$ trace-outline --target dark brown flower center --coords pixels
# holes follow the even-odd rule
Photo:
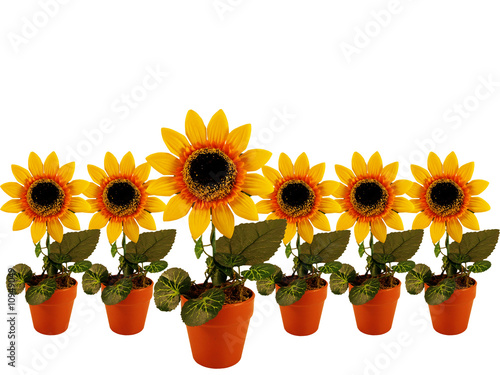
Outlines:
[[[135,213],[140,205],[141,193],[137,186],[130,181],[125,179],[115,179],[107,184],[103,192],[102,198],[105,206],[112,215],[120,217],[129,215]]]
[[[300,217],[309,214],[314,205],[315,199],[315,194],[311,187],[303,181],[299,180],[289,180],[281,185],[277,193],[277,202],[283,212],[290,217]]]
[[[65,196],[64,190],[55,181],[48,179],[40,179],[33,182],[28,189],[26,196],[27,202],[31,209],[36,215],[46,217],[59,213],[64,204]]]
[[[350,194],[350,199],[353,206],[356,211],[363,216],[367,216],[367,217],[381,214],[385,210],[388,200],[389,195],[386,189],[379,181],[372,179],[365,179],[357,182],[353,187]]]
[[[433,182],[427,190],[425,198],[428,205],[432,212],[439,216],[448,216],[456,214],[461,210],[464,199],[464,193],[458,184],[452,180],[448,179],[441,179]]]

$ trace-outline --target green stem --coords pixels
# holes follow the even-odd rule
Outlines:
[[[122,242],[123,256],[125,256],[126,252],[126,237],[125,233],[122,233]]]
[[[370,227],[370,238],[369,243],[370,251],[370,255],[372,258],[373,261],[373,253],[374,237]],[[373,264],[370,270],[370,271],[373,277],[374,276],[378,275],[381,273],[381,269],[375,264]]]
[[[454,266],[453,266],[449,260],[449,235],[447,229],[446,232],[446,236],[445,243],[446,251],[446,255],[448,259],[448,266],[446,270],[446,274],[449,276],[455,275],[457,271]]]
[[[48,232],[47,235],[46,241],[47,257],[50,253],[50,236]]]

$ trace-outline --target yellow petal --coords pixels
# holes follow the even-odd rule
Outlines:
[[[262,200],[256,203],[256,205],[257,209],[259,214],[268,214],[274,211],[274,209],[271,200]]]
[[[89,229],[101,229],[105,227],[108,223],[109,219],[107,218],[99,212],[98,212],[94,214],[89,223]]]
[[[267,216],[265,220],[267,221],[268,220],[275,220],[280,219],[279,216],[278,216],[273,212],[271,213]]]
[[[287,223],[287,224],[283,240],[283,242],[285,245],[289,243],[292,240],[296,233],[297,229],[297,228],[296,224],[292,223]]]
[[[266,150],[260,149],[252,149],[247,151],[240,155],[240,159],[245,163],[244,169],[248,171],[256,171],[260,169],[268,162],[272,155],[272,153]]]
[[[31,218],[23,212],[20,212],[16,217],[13,224],[13,230],[16,231],[25,229],[30,226],[33,221],[33,219]]]
[[[89,183],[88,186],[83,192],[84,195],[89,198],[96,198],[101,195],[101,188],[93,183]]]
[[[83,193],[83,192],[87,190],[90,184],[89,182],[85,180],[75,179],[76,180],[72,180],[68,185],[69,190],[70,188],[71,195],[79,195]],[[92,184],[92,185],[97,187],[96,185]]]
[[[170,196],[179,192],[180,190],[174,177],[160,177],[159,179],[151,181],[147,189],[147,193],[153,195],[166,196]]]
[[[88,199],[86,200],[90,207],[90,209],[89,213],[92,213],[97,211],[101,209],[100,205],[99,204],[97,201],[97,199]]]
[[[5,212],[12,213],[17,213],[23,210],[23,207],[21,203],[21,199],[12,199],[8,201],[0,208],[0,210],[1,210]]]
[[[474,169],[474,162],[470,162],[461,166],[458,170],[457,175],[462,178],[463,183],[464,182],[468,182],[472,177]]]
[[[357,153],[359,152],[354,152],[352,159],[352,169],[357,176],[362,176],[366,174],[367,172],[367,166],[365,161],[361,154]]]
[[[385,224],[382,219],[375,219],[375,220],[371,222],[371,228],[372,232],[376,239],[378,239],[381,243],[385,242],[387,234],[387,228]]]
[[[435,244],[440,241],[445,232],[445,223],[440,221],[433,221],[430,227],[430,231],[431,237],[433,244]]]
[[[313,185],[314,184],[318,184],[323,178],[325,171],[325,163],[320,163],[320,164],[313,166],[309,171],[309,176],[311,177]]]
[[[59,219],[54,219],[56,220],[51,220],[47,222],[47,230],[49,234],[55,241],[60,243],[62,241],[63,237],[63,227]]]
[[[143,182],[147,180],[149,176],[151,170],[151,166],[147,163],[143,163],[135,168],[134,174],[137,178],[139,181],[143,181]]]
[[[37,244],[42,239],[46,232],[46,223],[35,220],[34,220],[31,226],[31,235],[34,243]]]
[[[463,226],[464,226],[469,229],[474,230],[480,230],[480,228],[479,223],[475,214],[469,211],[466,211],[459,219]]]
[[[358,244],[359,244],[364,241],[364,240],[368,234],[370,229],[369,224],[368,222],[357,221],[354,227],[354,232],[357,245]]]
[[[8,195],[13,198],[21,198],[23,195],[24,191],[24,187],[21,185],[17,183],[13,182],[9,182],[1,185],[0,188]]]
[[[476,212],[485,212],[489,210],[490,210],[490,206],[483,198],[477,197],[471,197],[467,208],[471,211],[475,213]]]
[[[351,170],[341,165],[335,165],[335,169],[337,174],[339,178],[345,185],[349,185],[349,183],[355,176]]]
[[[55,152],[51,152],[47,157],[44,164],[44,171],[46,175],[51,176],[55,176],[57,173],[59,169],[59,161],[57,156]]]
[[[411,203],[408,199],[401,197],[395,197],[394,200],[392,209],[395,211],[400,212],[412,212],[414,211],[414,207],[412,201]]]
[[[453,176],[457,173],[458,169],[458,160],[455,153],[451,152],[446,158],[443,164],[443,171],[445,175],[449,176]]]
[[[145,206],[145,210],[149,211],[150,212],[162,212],[166,209],[166,204],[160,199],[155,197],[149,196],[148,197]]]
[[[300,176],[301,177],[306,176],[309,171],[309,161],[307,155],[303,153],[299,155],[299,156],[296,160],[295,164],[294,165],[294,172],[296,176]]]
[[[414,206],[414,210],[410,211],[413,213],[417,213],[424,210],[426,206],[424,203],[421,202],[425,201],[425,198],[421,198],[419,199],[410,199],[410,201]]]
[[[339,218],[336,225],[336,230],[345,230],[351,228],[356,222],[356,218],[352,216],[349,212],[344,212]]]
[[[311,243],[313,240],[314,235],[314,231],[312,226],[309,220],[306,219],[298,223],[298,232],[301,238],[303,238],[306,242]]]
[[[198,239],[205,231],[208,227],[210,223],[210,209],[206,208],[199,208],[195,205],[191,211],[189,217],[189,226],[191,234],[194,239]]]
[[[152,231],[156,230],[156,225],[153,217],[150,213],[146,211],[143,211],[135,218],[137,222],[141,227]]]
[[[127,152],[123,157],[120,163],[120,173],[123,175],[127,176],[131,176],[133,173],[135,169],[135,163],[134,158],[131,152]]]
[[[193,145],[205,143],[206,139],[206,128],[200,116],[193,110],[189,110],[186,116],[185,123],[185,131],[187,136],[189,140]]]
[[[90,206],[89,203],[82,198],[78,197],[72,197],[72,198],[69,205],[69,209],[74,212],[90,212],[92,211]]]
[[[431,223],[432,222],[432,218],[428,216],[425,212],[422,212],[416,215],[412,225],[412,229],[424,229],[428,227]]]
[[[162,152],[149,155],[146,159],[147,161],[155,170],[164,175],[175,175],[178,169],[181,165],[180,161],[176,157],[171,154],[167,153],[160,153]]]
[[[75,162],[71,162],[64,165],[60,168],[58,173],[61,178],[64,182],[69,182],[73,177],[75,170]]]
[[[32,152],[31,152],[29,156],[28,163],[28,167],[30,171],[33,176],[39,176],[43,174],[43,164],[40,158],[36,153]]]
[[[248,145],[250,139],[251,131],[251,124],[247,124],[236,128],[232,130],[229,134],[227,138],[227,143],[231,144],[234,150],[239,154],[245,150]]]
[[[311,217],[310,220],[313,226],[320,230],[326,231],[330,231],[331,229],[329,221],[325,214],[319,211]]]
[[[234,230],[234,216],[229,207],[225,204],[221,204],[212,210],[212,217],[213,223],[218,231],[224,236],[228,238],[232,237]]]
[[[390,210],[388,214],[387,215],[383,217],[383,219],[387,225],[393,229],[398,230],[404,230],[404,226],[402,220],[400,216],[397,212]]]
[[[447,231],[451,238],[455,241],[459,243],[461,242],[462,238],[463,231],[462,226],[458,220],[459,219],[452,219],[446,223]]]
[[[437,155],[433,152],[430,152],[428,156],[427,165],[428,165],[428,169],[432,176],[438,176],[442,174],[443,172],[443,167],[441,161]]]
[[[22,167],[17,165],[12,165],[11,167],[13,174],[17,181],[23,185],[25,185],[28,180],[32,177],[29,171]]]
[[[377,176],[381,174],[383,169],[383,165],[381,157],[379,153],[380,152],[375,152],[370,158],[367,165],[368,174],[375,176]]]
[[[278,167],[279,165],[279,170],[281,173],[283,177],[293,176],[293,164],[289,156],[284,153],[281,153],[279,158]]]
[[[245,219],[249,220],[258,221],[258,215],[257,208],[254,202],[250,197],[243,193],[239,192],[237,197],[229,203],[231,207],[235,214]]]
[[[424,185],[427,179],[431,177],[428,171],[425,169],[417,165],[416,165],[411,164],[411,169],[412,173],[417,181],[418,182],[422,185]]]
[[[477,195],[481,193],[488,187],[489,183],[488,181],[477,179],[478,180],[473,180],[471,181],[466,185],[469,189],[470,194],[473,195]]]
[[[122,227],[122,223],[117,221],[109,221],[108,225],[107,226],[107,233],[108,239],[111,244],[115,243],[118,238],[121,234],[123,229]]]
[[[422,186],[417,183],[413,183],[413,184],[410,188],[406,193],[406,194],[412,198],[420,198],[424,196],[425,196],[425,190]]]
[[[327,198],[323,197],[320,202],[318,209],[324,213],[338,213],[342,212],[342,209],[338,202],[330,198]]]
[[[218,110],[213,116],[210,120],[207,126],[207,130],[208,140],[216,144],[223,144],[227,138],[229,133],[228,122],[225,114],[222,110]]]
[[[128,238],[133,242],[137,242],[139,238],[139,227],[135,219],[129,219],[131,220],[124,221],[123,224],[123,231]]]
[[[338,188],[339,188],[340,184],[339,182],[330,180],[326,180],[324,181],[323,181],[317,185],[322,196],[326,196],[333,195]]]
[[[107,173],[110,177],[114,177],[118,176],[120,171],[119,169],[119,165],[118,161],[114,155],[110,152],[105,153],[104,164],[104,168]]]
[[[161,128],[161,132],[163,140],[167,147],[174,155],[179,156],[183,153],[186,148],[190,146],[188,141],[185,136],[174,130],[167,128]]]
[[[248,194],[253,195],[265,195],[270,194],[274,191],[274,187],[272,183],[266,178],[258,174],[253,173],[246,174],[244,182],[242,186],[242,190]]]
[[[92,179],[97,185],[101,185],[102,184],[104,180],[108,178],[108,176],[105,171],[98,167],[93,165],[88,165],[87,167],[89,175],[90,175]]]
[[[60,220],[63,225],[68,228],[76,231],[80,230],[80,225],[77,216],[72,212],[68,210],[67,212],[60,217]]]
[[[413,182],[408,180],[397,180],[392,183],[391,186],[393,188],[394,192],[395,195],[399,195],[406,194],[410,189],[413,185]]]
[[[350,192],[350,190],[343,184],[339,183],[337,189],[333,191],[332,195],[337,198],[345,198],[349,196]]]
[[[387,165],[383,168],[382,173],[387,179],[390,182],[394,181],[397,175],[399,164],[398,162],[394,162],[392,163]]]
[[[185,216],[189,211],[192,205],[192,204],[183,199],[180,194],[172,197],[168,202],[165,208],[163,219],[165,221],[171,221],[176,220]]]
[[[278,171],[271,167],[265,166],[262,167],[262,172],[267,179],[274,185],[282,178],[281,174]]]

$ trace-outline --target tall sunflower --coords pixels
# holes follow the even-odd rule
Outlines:
[[[37,244],[47,232],[56,242],[61,242],[63,237],[63,225],[72,230],[80,230],[80,224],[74,212],[89,212],[90,208],[85,200],[75,196],[81,194],[87,187],[89,182],[82,180],[72,180],[75,168],[75,163],[71,162],[60,167],[58,158],[55,152],[50,153],[43,164],[37,153],[31,152],[28,161],[29,170],[17,165],[12,165],[12,172],[19,183],[13,182],[4,183],[1,187],[3,191],[13,198],[1,207],[2,211],[18,214],[13,224],[13,230],[21,230],[31,226],[31,235],[34,243]]]
[[[344,212],[340,217],[337,223],[337,230],[347,229],[353,226],[356,240],[358,244],[364,240],[370,231],[380,242],[385,242],[387,231],[386,225],[396,230],[404,230],[403,223],[398,212],[413,212],[414,207],[408,199],[398,196],[406,193],[413,183],[408,180],[395,180],[398,169],[398,161],[384,166],[380,155],[377,151],[372,155],[367,163],[359,153],[355,152],[352,158],[352,170],[340,165],[335,166],[336,172],[342,183],[334,193]]]
[[[268,214],[267,220],[278,219],[287,219],[287,225],[283,242],[287,245],[297,233],[308,243],[312,242],[314,233],[313,226],[321,230],[330,231],[330,222],[324,213],[338,213],[342,211],[339,204],[327,196],[331,195],[338,187],[340,183],[333,181],[322,181],[325,170],[325,163],[321,163],[310,168],[307,155],[303,153],[297,158],[294,165],[286,154],[282,153],[279,158],[279,171],[267,166],[262,167],[263,174],[274,186],[273,192],[261,197],[268,198],[258,202],[257,207],[259,213]]]
[[[149,230],[156,230],[155,222],[150,212],[163,212],[165,204],[159,199],[146,192],[147,182],[151,168],[149,164],[145,163],[135,167],[134,157],[131,152],[126,153],[119,164],[113,153],[107,152],[104,159],[104,170],[94,165],[88,165],[88,171],[95,184],[91,183],[84,193],[90,199],[86,200],[90,205],[93,212],[97,211],[92,218],[89,224],[89,229],[100,229],[107,226],[108,239],[111,244],[115,242],[122,232],[133,242],[137,242],[139,235],[139,226]]]
[[[411,197],[416,210],[420,213],[414,218],[413,229],[423,229],[431,225],[430,232],[433,243],[437,243],[442,237],[446,231],[455,241],[461,242],[463,229],[462,225],[471,230],[479,230],[479,225],[475,213],[488,211],[491,207],[484,199],[474,196],[483,192],[489,184],[486,180],[471,180],[474,169],[474,162],[470,162],[459,167],[456,155],[453,151],[447,156],[443,163],[435,153],[430,152],[428,158],[428,170],[416,165],[411,165],[411,169],[417,183],[413,183],[407,194]]]
[[[255,149],[244,152],[248,144],[251,131],[251,124],[240,126],[229,132],[227,117],[221,109],[211,119],[206,127],[198,114],[191,110],[186,114],[185,129],[187,137],[171,129],[162,128],[163,140],[171,153],[155,153],[146,158],[153,168],[165,176],[151,183],[147,191],[152,194],[164,196],[174,196],[168,201],[163,218],[166,221],[176,220],[189,214],[189,226],[193,238],[199,238],[211,222],[226,237],[232,237],[234,229],[234,214],[249,220],[258,220],[257,208],[250,195],[266,194],[272,191],[272,185],[261,175],[249,172],[258,170],[269,160],[271,153],[265,150]]]

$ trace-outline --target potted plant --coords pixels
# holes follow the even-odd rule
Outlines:
[[[415,209],[419,212],[413,223],[413,227],[424,229],[430,225],[430,232],[436,258],[442,254],[442,274],[434,275],[426,264],[418,264],[406,276],[406,288],[410,294],[418,294],[425,288],[425,299],[428,304],[434,329],[440,333],[448,335],[460,334],[466,330],[476,292],[477,282],[470,275],[474,273],[485,272],[492,264],[486,260],[497,244],[499,233],[497,229],[479,231],[479,225],[475,213],[488,211],[490,207],[487,202],[476,196],[486,189],[488,182],[483,180],[471,180],[474,168],[473,161],[458,167],[458,161],[454,152],[450,153],[442,163],[437,155],[431,151],[428,157],[428,170],[416,165],[411,166],[412,172],[417,182],[413,184],[407,194],[413,198]],[[463,233],[462,226],[478,232]],[[444,246],[441,246],[441,239],[445,235]],[[450,238],[454,241],[450,243]]]
[[[258,220],[257,208],[249,195],[258,195],[272,192],[272,185],[261,175],[251,172],[259,170],[269,159],[271,154],[264,150],[249,150],[245,152],[250,136],[250,125],[243,125],[229,132],[227,118],[220,109],[212,118],[206,128],[200,117],[193,111],[189,111],[186,117],[186,132],[188,139],[174,130],[163,128],[162,134],[165,144],[172,153],[155,153],[146,159],[155,169],[166,176],[159,179],[162,183],[156,193],[173,197],[168,201],[164,214],[164,220],[174,220],[189,214],[189,227],[195,243],[195,254],[198,259],[205,253],[207,266],[203,283],[192,281],[188,273],[180,268],[172,268],[163,273],[156,284],[154,294],[156,306],[163,311],[172,311],[181,302],[181,318],[186,325],[194,360],[205,367],[220,368],[232,366],[240,360],[250,319],[253,313],[254,293],[244,285],[246,280],[268,277],[275,271],[275,266],[263,263],[271,257],[277,249],[284,235],[286,222],[282,220],[234,225],[234,214],[249,220]],[[210,224],[209,243],[204,243],[202,236]],[[249,270],[241,271],[242,266],[251,266]],[[224,236],[216,239],[217,230]],[[212,247],[211,253],[206,251],[205,247]]]
[[[279,305],[285,330],[291,334],[300,336],[309,335],[317,331],[327,293],[328,283],[321,277],[323,273],[330,273],[341,265],[337,260],[345,250],[349,240],[350,232],[346,230],[335,232],[314,234],[313,226],[321,230],[330,231],[330,225],[326,213],[341,212],[340,205],[329,197],[338,187],[340,183],[333,181],[322,181],[325,169],[325,162],[310,168],[307,156],[304,152],[299,156],[294,165],[286,153],[281,153],[279,160],[279,171],[267,166],[262,167],[263,174],[274,186],[273,192],[257,203],[258,213],[269,214],[266,220],[285,219],[288,223],[283,241],[286,246],[285,253],[288,259],[293,254],[293,273],[286,277],[278,267],[271,277],[257,281],[257,288],[260,294],[269,295],[276,289],[276,300]],[[296,246],[292,249],[291,240],[297,235]],[[306,241],[301,244],[301,238]]]
[[[31,226],[31,236],[34,243],[36,257],[43,255],[42,274],[34,275],[30,267],[24,264],[18,264],[11,268],[7,276],[7,289],[10,294],[19,294],[26,289],[26,300],[29,305],[35,330],[43,334],[52,335],[63,333],[68,327],[73,305],[77,292],[77,281],[71,277],[72,273],[85,272],[92,264],[86,259],[93,253],[99,238],[99,230],[90,230],[63,234],[63,225],[72,230],[80,230],[80,224],[74,212],[88,212],[90,207],[79,195],[88,187],[88,181],[72,179],[76,165],[73,161],[60,167],[56,153],[52,152],[43,163],[37,154],[33,152],[29,154],[28,164],[29,170],[17,165],[12,165],[13,174],[18,182],[9,182],[1,185],[2,190],[13,198],[1,207],[2,212],[18,213],[13,225],[13,230],[22,230]],[[44,235],[46,239],[42,242]]]
[[[155,187],[156,181],[147,181],[151,168],[147,162],[136,167],[133,155],[129,152],[118,162],[114,155],[107,152],[104,161],[104,170],[96,166],[89,165],[87,170],[95,183],[91,183],[83,193],[89,198],[87,202],[92,208],[91,212],[95,212],[89,224],[89,229],[98,229],[107,228],[107,236],[110,243],[112,257],[119,255],[119,266],[117,275],[111,275],[103,265],[95,264],[83,275],[82,284],[85,293],[94,294],[102,290],[101,298],[105,305],[110,327],[113,332],[124,335],[136,334],[144,328],[148,309],[153,291],[153,281],[147,277],[147,273],[161,272],[169,265],[163,259],[170,250],[175,239],[175,230],[163,230],[139,234],[139,226],[152,231],[157,229],[151,213],[164,210],[164,203],[159,199],[150,195],[145,189],[149,186]],[[117,241],[121,234],[121,247]]]
[[[359,153],[354,153],[352,160],[352,171],[340,165],[336,165],[336,171],[342,183],[333,194],[345,212],[341,215],[337,223],[337,230],[344,230],[354,226],[354,232],[360,257],[367,256],[366,272],[361,275],[357,274],[354,268],[347,264],[342,264],[340,268],[333,270],[330,280],[331,291],[335,294],[344,294],[349,288],[349,299],[353,306],[358,329],[365,334],[377,335],[388,332],[391,328],[400,292],[401,283],[394,274],[408,272],[414,267],[415,263],[409,260],[419,248],[423,234],[422,230],[387,233],[387,226],[399,231],[404,229],[399,213],[414,211],[413,204],[399,195],[405,194],[412,184],[409,180],[395,180],[398,169],[398,162],[383,167],[381,156],[377,152],[372,155],[367,164]],[[365,246],[365,239],[369,235],[368,247]],[[374,238],[380,240],[374,244]]]

